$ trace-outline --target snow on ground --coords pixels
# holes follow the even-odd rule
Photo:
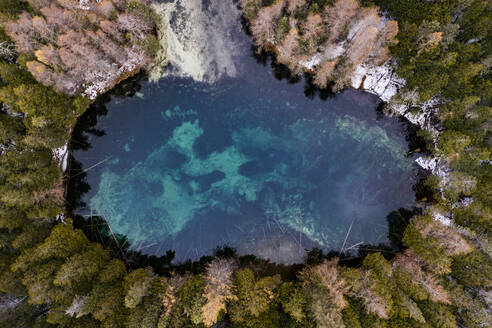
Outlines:
[[[309,70],[313,70],[315,66],[319,65],[321,62],[322,56],[318,53],[317,53],[311,57],[308,61],[299,61],[300,64],[305,68]]]
[[[68,153],[68,144],[66,143],[65,145],[59,148],[52,149],[52,152],[53,158],[58,164],[63,172],[65,172],[67,168],[69,151]]]
[[[65,218],[66,218],[64,213],[58,213],[55,218],[58,221],[64,224],[66,223]]]
[[[87,10],[91,9],[90,4],[91,0],[79,0],[79,8],[83,10]],[[102,0],[95,0],[95,2],[99,3]]]
[[[435,97],[427,101],[419,104],[401,104],[392,106],[392,111],[408,119],[412,123],[419,126],[423,129],[432,133],[435,135],[439,133],[436,126],[432,119],[437,114],[437,110],[440,103],[439,98]],[[418,107],[418,112],[413,112],[409,109],[412,107]]]
[[[135,70],[144,62],[146,56],[143,50],[133,46],[132,48],[126,48],[127,56],[128,60],[117,70],[104,73],[100,71],[88,72],[92,75],[89,80],[93,82],[86,86],[82,94],[92,100],[96,99],[97,96],[103,93],[112,86],[123,76],[127,73]]]
[[[453,224],[452,219],[438,212],[433,211],[432,210],[431,215],[435,221],[436,220],[447,226],[452,226]]]
[[[450,168],[445,160],[438,157],[418,157],[415,161],[419,166],[427,170],[429,170],[435,175],[441,178],[441,182],[445,184],[449,179]]]
[[[362,89],[370,93],[378,95],[383,101],[388,102],[392,97],[398,93],[399,89],[405,85],[405,80],[397,77],[390,62],[387,62],[380,66],[361,64],[357,66],[352,76],[351,82],[351,86],[356,89]]]
[[[456,203],[452,205],[452,208],[463,208],[469,206],[474,201],[472,197],[465,197]]]

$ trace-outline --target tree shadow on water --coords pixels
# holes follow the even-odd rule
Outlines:
[[[251,56],[256,59],[256,63],[266,67],[269,64],[273,74],[277,80],[285,80],[290,84],[295,84],[304,81],[304,95],[310,99],[315,99],[319,97],[319,99],[324,100],[335,97],[338,94],[333,92],[330,85],[325,88],[320,88],[314,84],[314,79],[313,75],[309,73],[305,73],[297,75],[292,74],[291,70],[285,65],[278,62],[274,53],[261,49],[254,45],[250,47]]]
[[[91,145],[90,141],[91,137],[101,137],[105,135],[105,131],[97,128],[98,121],[99,117],[107,115],[108,111],[107,104],[115,98],[124,98],[133,97],[141,88],[141,80],[146,76],[142,73],[134,76],[122,82],[109,92],[98,97],[95,101],[78,120],[73,129],[69,145],[70,153],[67,171],[68,175],[67,180],[67,193],[66,197],[68,209],[70,213],[87,205],[82,201],[83,195],[90,191],[91,187],[86,181],[87,175],[82,163],[78,161],[73,155],[73,151],[82,151],[90,149]]]

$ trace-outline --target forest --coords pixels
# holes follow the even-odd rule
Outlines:
[[[293,75],[310,73],[320,88],[343,89],[355,65],[362,63],[377,65],[389,59],[396,61],[396,73],[407,82],[394,101],[409,103],[414,111],[423,110],[414,104],[438,98],[439,106],[435,117],[438,134],[420,131],[427,144],[425,152],[443,162],[449,173],[444,176],[430,174],[424,182],[430,193],[419,201],[425,210],[418,216],[403,210],[392,213],[390,220],[397,223],[391,238],[393,248],[375,245],[354,257],[311,249],[303,264],[284,266],[250,256],[238,256],[233,249],[222,247],[198,261],[171,265],[172,252],[159,258],[116,247],[107,231],[102,231],[102,240],[93,237],[78,218],[70,218],[66,196],[66,177],[53,157],[53,150],[67,144],[77,120],[97,97],[137,72],[149,69],[159,49],[157,26],[159,21],[148,0],[0,0],[0,327],[304,327],[450,327],[492,328],[492,167],[491,163],[492,55],[492,2],[486,0],[241,0],[245,22],[259,50],[272,51],[280,64],[288,65]],[[298,64],[318,54],[318,61],[308,69]],[[350,33],[350,39],[337,48]]]

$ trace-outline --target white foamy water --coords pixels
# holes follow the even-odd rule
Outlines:
[[[177,0],[170,2],[156,2],[153,6],[162,17],[167,26],[165,32],[166,38],[164,47],[167,47],[167,54],[170,65],[167,69],[163,71],[163,77],[170,74],[190,77],[197,81],[213,83],[222,77],[235,77],[237,73],[237,67],[236,58],[238,57],[240,48],[237,44],[238,40],[233,37],[241,30],[240,12],[232,0],[210,0],[206,1],[196,0]]]

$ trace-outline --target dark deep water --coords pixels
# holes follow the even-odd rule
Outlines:
[[[251,253],[278,262],[291,263],[301,261],[306,248],[319,247],[325,250],[345,250],[359,243],[384,243],[388,241],[386,216],[392,211],[402,207],[412,208],[415,196],[412,187],[416,179],[417,170],[412,158],[407,157],[408,148],[402,122],[376,114],[378,98],[355,90],[348,90],[324,100],[307,88],[305,82],[294,83],[276,78],[280,71],[256,62],[246,42],[237,78],[222,78],[213,84],[199,83],[187,78],[169,76],[154,84],[143,81],[141,91],[132,97],[114,97],[106,105],[108,114],[99,117],[95,129],[104,131],[104,136],[87,133],[90,148],[86,150],[74,149],[73,156],[87,171],[86,181],[92,188],[81,196],[86,205],[76,208],[77,214],[102,216],[109,223],[113,231],[127,236],[132,247],[148,254],[163,254],[170,249],[175,250],[177,261],[210,254],[215,247],[225,245],[233,246],[242,254]]]

